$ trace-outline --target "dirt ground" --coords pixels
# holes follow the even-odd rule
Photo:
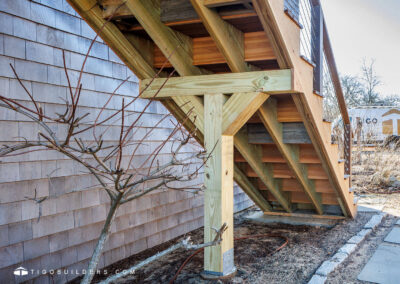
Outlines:
[[[268,225],[249,222],[243,218],[243,214],[235,216],[235,237],[264,234],[277,234],[288,238],[288,245],[279,251],[272,253],[285,241],[281,238],[262,238],[241,240],[235,242],[235,262],[238,270],[237,276],[225,283],[306,283],[321,263],[332,255],[352,236],[358,232],[369,219],[373,213],[361,213],[353,220],[341,220],[332,228],[275,224]],[[131,275],[119,281],[118,283],[168,283],[173,277],[180,266],[187,257],[193,252],[181,249],[153,263]],[[199,252],[187,265],[174,283],[218,283],[203,280],[199,277],[203,264],[203,254]],[[109,271],[127,268],[140,261],[172,245],[176,240],[158,246],[119,262],[106,269]],[[202,228],[190,233],[194,242],[202,242]],[[100,281],[102,277],[97,277],[95,281]]]
[[[223,282],[227,283],[307,283],[321,263],[331,256],[350,238],[362,229],[363,226],[375,212],[360,212],[354,220],[340,220],[333,228],[276,224],[263,224],[250,222],[243,217],[251,210],[235,215],[235,238],[245,236],[264,234],[276,234],[287,238],[289,242],[282,250],[274,251],[284,243],[284,238],[275,237],[250,239],[235,241],[235,263],[238,270],[234,278]],[[384,211],[388,213],[381,226],[366,239],[355,253],[333,273],[329,277],[327,283],[364,283],[356,279],[361,270],[400,216],[400,194],[368,194],[360,196],[359,205]],[[117,283],[169,283],[185,259],[194,252],[181,249],[166,256],[131,275],[119,280]],[[203,252],[193,257],[180,274],[174,283],[223,283],[215,281],[206,281],[200,278],[199,274],[202,270],[203,264]],[[138,262],[156,253],[169,247],[181,238],[176,239],[123,260],[107,268],[109,272],[128,268]],[[188,234],[195,243],[201,243],[203,235],[201,228]],[[105,277],[97,276],[95,282],[101,281]]]
[[[288,244],[280,250],[276,251],[284,242],[283,238],[275,237],[248,239],[235,241],[235,264],[238,270],[236,276],[229,280],[225,280],[224,283],[307,283],[320,265],[331,256],[349,239],[360,231],[365,223],[370,219],[374,212],[359,212],[355,220],[340,220],[333,228],[319,227],[252,223],[243,217],[252,210],[235,215],[235,238],[245,236],[265,234],[276,234],[288,238]],[[368,172],[362,169],[358,169],[353,176],[353,184],[359,205],[378,210],[382,210],[388,214],[381,225],[365,240],[355,252],[328,277],[327,283],[366,283],[357,280],[357,276],[400,216],[400,193],[396,193],[398,188],[371,185]],[[122,279],[116,283],[169,283],[181,265],[193,252],[180,249]],[[203,267],[203,253],[201,252],[192,258],[180,274],[174,283],[223,283],[220,281],[204,281],[199,275]],[[181,237],[127,258],[107,268],[107,272],[126,269],[152,255],[169,247],[178,241]],[[202,228],[188,234],[195,243],[201,243],[203,235]],[[98,282],[106,277],[97,276],[94,282]]]

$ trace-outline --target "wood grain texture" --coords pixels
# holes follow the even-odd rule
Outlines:
[[[140,89],[141,97],[146,98],[153,98],[157,93],[157,98],[180,96],[204,95],[206,93],[220,93],[229,94],[233,93],[264,92],[269,94],[288,93],[293,92],[292,87],[292,74],[291,70],[271,70],[269,71],[261,71],[237,73],[221,74],[196,76],[174,77],[167,79],[162,78],[141,80],[140,85]]]
[[[303,120],[299,112],[298,111],[296,106],[291,96],[285,96],[287,97],[280,98],[277,103],[278,107],[278,121],[281,122],[303,122]]]
[[[235,135],[240,129],[250,118],[269,97],[268,94],[256,92],[257,93],[237,93],[233,94],[223,106],[223,125],[222,127],[224,135]]]
[[[174,101],[178,104],[179,108],[184,112],[189,120],[193,122],[197,129],[199,133],[204,133],[204,106],[202,98],[195,96],[177,96],[179,97],[174,97]]]
[[[204,102],[204,121],[205,125],[204,129],[205,147],[210,157],[206,162],[204,182],[206,188],[205,192],[204,211],[204,234],[205,242],[212,241],[215,237],[216,232],[211,228],[220,228],[225,222],[228,228],[222,236],[223,241],[219,245],[205,248],[204,257],[204,270],[209,271],[224,273],[224,266],[233,265],[233,257],[230,263],[224,263],[223,254],[233,248],[233,176],[234,172],[233,165],[233,136],[224,136],[222,132],[222,114],[224,99],[223,94],[214,94],[212,95],[205,95]]]
[[[259,188],[256,188],[253,184],[247,177],[244,172],[235,165],[234,167],[235,175],[235,180],[236,182],[243,190],[255,203],[261,210],[266,211],[271,211],[272,209],[271,205],[269,203],[261,193],[260,194]],[[260,183],[265,187],[265,186],[261,181]],[[250,189],[252,190],[247,190]]]
[[[288,144],[311,144],[311,141],[303,123],[299,123],[282,123],[282,127],[283,143]],[[248,124],[249,138],[249,143],[256,144],[266,144],[275,143],[270,134],[262,124],[256,123],[258,124],[252,123],[254,124]]]
[[[84,0],[80,1],[76,0],[68,0],[68,2],[87,22],[94,30],[99,31],[101,27],[100,36],[119,57],[123,59],[124,63],[133,71],[138,78],[151,78],[156,74],[152,66],[143,58],[138,50],[131,44],[117,27],[113,23],[107,22],[103,19],[101,10],[96,1],[88,0]]]
[[[328,173],[329,179],[338,196],[343,201],[344,215],[354,217],[356,212],[351,195],[348,191],[349,184],[343,179],[344,174],[340,172],[340,168],[330,148],[330,144],[327,144],[327,136],[323,133],[322,118],[322,109],[319,105],[313,94],[313,72],[312,67],[303,61],[299,56],[299,29],[285,14],[282,10],[284,5],[284,0],[253,0],[253,4],[258,15],[263,24],[265,32],[268,34],[275,52],[278,58],[278,62],[281,68],[294,67],[295,72],[298,76],[294,83],[296,89],[301,90],[298,95],[292,95],[294,101],[298,110],[302,117],[314,146],[325,170]]]
[[[283,138],[282,123],[277,121],[277,108],[275,99],[269,99],[259,110],[259,116],[264,126],[265,126],[288,165],[301,185],[304,191],[314,206],[318,214],[323,214],[323,211],[321,201],[317,195],[315,191],[314,183],[308,179],[307,174],[307,167],[299,163],[299,150],[298,146],[294,146],[284,143]]]
[[[267,60],[275,60],[276,58],[270,43],[265,33],[261,32],[244,33],[244,61],[249,62]],[[221,53],[213,39],[209,37],[192,38],[193,46],[193,64],[197,66],[222,63],[227,63],[227,61],[223,54]],[[166,58],[159,48],[155,45],[154,50],[154,68],[160,68],[166,62]],[[172,66],[169,62],[168,67]]]
[[[242,32],[222,19],[217,12],[205,6],[204,1],[190,0],[197,13],[201,18],[203,23],[219,50],[223,55],[227,62],[232,72],[240,72],[251,71],[245,60],[244,51],[244,37]]]
[[[252,2],[249,0],[250,1],[244,0],[202,0],[203,4],[208,7],[213,7],[224,6],[229,5],[242,4],[246,2]]]
[[[147,33],[158,46],[166,58],[168,58],[171,63],[176,69],[181,76],[198,74],[197,75],[203,74],[201,70],[192,64],[192,44],[190,38],[182,34],[177,32],[166,26],[161,22],[159,12],[159,1],[154,0],[150,1],[138,0],[127,0],[125,4],[146,31]]]
[[[236,148],[240,153],[246,160],[251,168],[256,173],[256,177],[259,177],[276,199],[287,212],[291,212],[290,204],[284,195],[282,194],[279,183],[274,177],[272,166],[269,164],[264,164],[261,159],[262,155],[262,148],[258,145],[253,145],[248,143],[247,131],[244,128],[235,135],[234,141]]]

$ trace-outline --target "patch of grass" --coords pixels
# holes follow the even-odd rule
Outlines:
[[[353,187],[355,188],[357,193],[365,193],[369,192],[382,193],[387,193],[398,192],[400,189],[400,153],[399,142],[395,142],[393,143],[377,143],[371,147],[354,147],[357,149],[353,153]]]

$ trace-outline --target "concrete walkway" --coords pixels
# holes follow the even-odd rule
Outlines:
[[[396,284],[400,283],[400,220],[398,220],[396,224],[389,233],[384,240],[384,242],[380,245],[366,265],[358,276],[358,280],[372,282],[372,283],[389,284]]]

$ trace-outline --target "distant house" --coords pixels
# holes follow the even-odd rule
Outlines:
[[[383,134],[390,135],[400,135],[400,110],[398,109],[392,109],[382,115],[382,118],[384,118],[384,120],[382,123],[382,130]]]
[[[361,140],[364,141],[368,140],[371,141],[383,141],[388,137],[393,135],[398,136],[400,135],[400,107],[384,106],[372,106],[370,107],[361,107],[353,108],[349,109],[349,113],[352,124],[352,128],[354,131],[361,130]],[[357,139],[357,135],[354,135],[355,139]]]

